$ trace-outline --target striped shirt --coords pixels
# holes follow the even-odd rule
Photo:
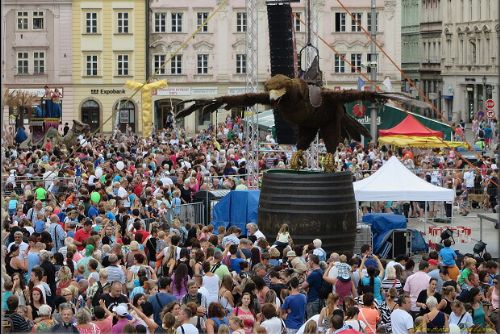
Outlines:
[[[12,320],[12,327],[10,331],[11,332],[15,333],[20,332],[30,332],[32,327],[30,325],[22,316],[16,313],[12,313],[9,311],[4,315]]]
[[[126,277],[124,272],[122,268],[114,265],[111,265],[107,267],[108,275],[108,282],[112,282],[117,281],[121,282],[124,285],[126,281]]]

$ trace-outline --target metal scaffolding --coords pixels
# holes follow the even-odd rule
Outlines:
[[[246,92],[257,92],[258,88],[258,19],[257,0],[246,0],[247,27],[246,34]],[[258,116],[258,110],[257,106],[246,108],[245,117],[245,135],[246,155],[248,179],[248,188],[258,188],[259,174],[259,139]]]
[[[317,54],[319,58],[318,49],[318,24],[319,20],[318,15],[318,6],[317,1],[307,0],[307,18],[307,28],[308,39],[307,43],[309,43],[314,47],[307,47],[305,54],[305,59],[306,69],[309,69]],[[304,157],[310,169],[320,169],[320,164],[319,135],[316,135],[315,140],[311,144],[310,148],[304,152]]]

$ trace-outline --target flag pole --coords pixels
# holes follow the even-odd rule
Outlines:
[[[371,0],[371,25],[370,30],[372,39],[370,51],[371,57],[369,66],[370,70],[370,79],[372,82],[372,91],[376,92],[377,70],[377,63],[376,42],[375,44],[376,36],[377,23],[376,6],[376,0]],[[373,143],[377,143],[377,105],[373,102],[370,107],[371,111],[370,114],[371,118],[370,127],[370,131]]]

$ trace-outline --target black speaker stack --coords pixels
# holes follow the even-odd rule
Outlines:
[[[270,50],[270,54],[271,76],[282,74],[291,78],[295,77],[296,67],[296,61],[293,34],[293,26],[292,9],[289,2],[268,1],[267,4]],[[280,113],[274,110],[274,118],[277,141],[280,144],[296,144],[296,138],[297,134],[296,127],[285,120]]]

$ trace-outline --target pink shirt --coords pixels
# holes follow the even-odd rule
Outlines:
[[[422,271],[419,271],[408,277],[404,286],[404,291],[409,293],[411,300],[412,306],[411,311],[418,311],[421,309],[415,305],[419,294],[423,290],[428,289],[430,279],[431,277],[426,273]]]
[[[110,334],[112,329],[113,323],[112,325],[113,316],[108,316],[108,317],[102,320],[98,320],[94,321],[94,322],[100,330],[101,334]]]

